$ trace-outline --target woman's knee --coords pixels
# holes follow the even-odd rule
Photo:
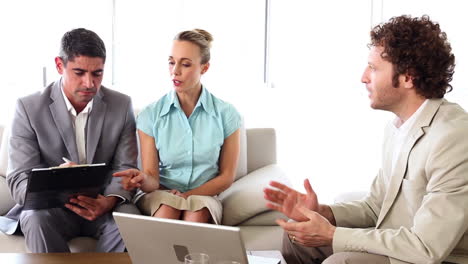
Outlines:
[[[184,211],[182,219],[186,221],[197,222],[206,223],[210,222],[211,218],[211,215],[208,209],[206,208],[204,208],[197,211]]]
[[[165,218],[172,219],[180,219],[181,213],[181,211],[177,209],[167,205],[164,204],[160,206],[153,215],[155,217]]]

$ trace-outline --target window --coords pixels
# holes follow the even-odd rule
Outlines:
[[[1,108],[0,123],[7,123],[9,118],[13,116],[16,98],[38,91],[42,90],[44,79],[49,83],[59,78],[55,68],[54,58],[58,55],[61,36],[72,28],[83,27],[95,31],[103,40],[106,45],[108,55],[103,84],[108,86],[112,77],[111,67],[112,63],[112,54],[110,45],[112,38],[112,1],[108,0],[97,1],[91,0],[84,0],[77,2],[54,0],[44,0],[40,1],[28,0],[17,0],[13,1],[0,1],[0,20],[2,40],[0,44],[0,66],[2,89],[4,96]]]
[[[322,202],[331,202],[335,196],[342,192],[368,189],[380,166],[380,155],[383,129],[390,116],[386,112],[370,110],[366,87],[360,82],[363,71],[367,64],[369,36],[372,13],[370,1],[348,1],[344,0],[322,1],[293,0],[291,1],[271,1],[271,19],[270,80],[273,87],[270,92],[277,96],[272,100],[266,100],[265,107],[269,109],[269,115],[276,117],[271,125],[277,129],[279,162],[296,187],[302,187],[304,178],[309,178]]]
[[[242,109],[242,100],[250,90],[261,85],[263,76],[264,16],[264,1],[251,1],[247,0],[229,1],[206,0],[192,1],[146,1],[142,0],[130,1],[116,0],[115,88],[131,95],[135,106],[142,107],[156,100],[169,91],[172,87],[167,65],[167,61],[173,37],[180,31],[201,28],[210,32],[214,38],[212,45],[210,70],[203,76],[202,81],[212,93]]]

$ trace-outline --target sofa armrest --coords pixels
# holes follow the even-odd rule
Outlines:
[[[290,184],[283,172],[277,165],[273,164],[261,168],[250,173],[233,183],[231,187],[219,195],[223,205],[223,217],[222,222],[224,225],[235,226],[256,215],[269,210],[266,206],[266,201],[264,198],[263,189],[268,186],[269,182],[273,180],[288,184]]]
[[[0,176],[0,215],[5,215],[15,204],[10,194],[6,180],[3,176]]]

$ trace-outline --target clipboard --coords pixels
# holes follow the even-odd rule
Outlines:
[[[43,209],[52,208],[59,208],[64,207],[65,203],[69,203],[69,199],[78,195],[83,195],[95,198],[109,183],[112,177],[109,171],[109,167],[104,163],[96,164],[76,165],[69,167],[61,167],[39,168],[33,169],[28,178],[25,200],[23,210]]]

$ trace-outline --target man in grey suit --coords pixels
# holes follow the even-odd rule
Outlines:
[[[103,252],[123,252],[125,247],[111,213],[117,206],[128,212],[138,212],[129,202],[133,193],[123,189],[115,176],[98,197],[94,198],[81,195],[71,199],[63,208],[32,210],[22,210],[25,198],[27,179],[32,169],[55,166],[63,163],[62,158],[69,159],[68,164],[103,163],[110,165],[110,173],[136,167],[137,151],[134,114],[129,96],[117,92],[101,86],[106,56],[104,43],[97,34],[87,29],[79,28],[65,33],[61,41],[61,48],[59,56],[55,58],[56,68],[62,78],[51,84],[42,91],[19,99],[17,103],[9,144],[9,166],[7,174],[7,182],[16,205],[10,211],[6,216],[12,221],[13,225],[0,227],[4,232],[12,234],[17,228],[18,223],[25,237],[27,247],[33,252],[70,252],[67,241],[78,236],[91,236],[98,239],[96,251]]]
[[[300,193],[278,182],[271,182],[272,188],[265,188],[265,197],[269,202],[267,206],[283,213],[294,221],[288,222],[281,220],[276,221],[284,228],[283,253],[288,263],[468,263],[468,139],[468,115],[460,106],[443,99],[445,93],[452,89],[450,83],[454,70],[454,58],[445,33],[426,16],[419,18],[402,16],[392,18],[389,22],[374,27],[371,33],[370,53],[367,66],[361,80],[366,84],[372,108],[393,112],[397,117],[385,130],[382,166],[371,187],[369,194],[361,200],[331,205],[320,204],[308,180],[304,182],[306,194]]]

